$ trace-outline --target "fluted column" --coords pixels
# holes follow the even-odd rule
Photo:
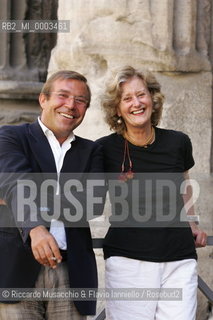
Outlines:
[[[156,48],[161,51],[166,50],[172,51],[173,47],[173,20],[174,4],[174,0],[161,0],[163,1],[156,0],[152,0],[150,3],[151,13],[154,18],[152,21],[153,25],[152,29],[152,33],[153,43],[154,43]]]
[[[209,57],[211,62],[212,68],[212,72],[213,70],[213,2],[210,9],[211,11],[211,18],[212,18],[210,22],[211,29],[210,36],[209,53]],[[211,154],[210,163],[211,168],[211,172],[213,172],[213,119],[212,121],[212,139]],[[213,83],[212,85],[212,114],[213,112]],[[213,255],[212,256],[213,258]]]
[[[54,46],[56,42],[57,34],[51,33],[27,33],[19,32],[13,33],[8,31],[6,32],[0,32],[0,39],[1,43],[0,50],[0,98],[9,99],[14,98],[25,99],[37,99],[39,93],[43,83],[46,78],[49,59],[51,50]],[[39,0],[33,0],[29,1],[25,0],[18,0],[14,1],[10,0],[0,0],[0,18],[5,21],[8,20],[57,20],[57,0],[52,0],[43,2]]]
[[[196,0],[175,0],[174,5],[174,25],[173,42],[175,51],[179,54],[187,54],[195,50],[196,30],[196,12],[197,14]]]
[[[38,95],[45,80],[47,75],[47,71],[51,50],[55,45],[57,37],[57,33],[26,33],[20,32],[16,33],[6,32],[0,32],[0,125],[9,124],[16,124],[24,122],[31,122],[35,120],[40,112],[38,101]],[[50,0],[46,1],[36,0],[0,0],[0,19],[4,21],[11,20],[20,20],[24,22],[27,20],[57,20],[57,0]]]
[[[0,35],[2,42],[0,53],[1,68],[0,69],[0,79],[4,80],[8,80],[17,79],[16,75],[21,75],[20,80],[30,80],[30,70],[26,70],[27,68],[26,64],[25,47],[23,33],[19,33],[1,32]],[[26,4],[26,0],[18,0],[14,1],[8,0],[0,0],[1,20],[7,21],[8,20],[24,20],[26,12],[27,5]]]
[[[1,42],[0,51],[0,79],[5,77],[2,74],[2,70],[5,70],[9,65],[9,58],[10,42],[9,44],[10,39],[10,35],[7,33],[0,33],[0,44]],[[0,0],[0,8],[1,6],[0,15],[0,20],[4,20],[9,18],[8,17],[10,16],[10,0]]]

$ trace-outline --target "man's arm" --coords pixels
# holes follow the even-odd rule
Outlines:
[[[19,207],[21,203],[22,199],[18,197],[21,185],[21,181],[31,181],[33,184],[35,181],[35,174],[33,177],[32,167],[30,163],[29,158],[24,149],[22,143],[22,135],[17,128],[11,126],[7,126],[0,129],[0,194],[0,198],[6,203],[10,210],[13,216],[15,222],[15,226],[21,229],[23,226],[25,232],[32,227],[39,225],[44,223],[39,215],[36,216],[36,221],[32,220],[33,215],[37,213],[36,210],[30,210],[30,207],[24,206],[24,212],[20,212]],[[24,241],[26,241],[28,235],[24,236],[23,232],[20,232]]]
[[[32,169],[29,159],[24,150],[21,141],[21,135],[19,136],[18,129],[8,126],[0,128],[0,173],[1,205],[7,205],[13,216],[15,227],[17,227],[24,243],[31,239],[32,250],[36,260],[42,264],[47,264],[53,267],[56,265],[56,262],[50,258],[54,255],[57,260],[61,259],[59,248],[53,236],[47,230],[48,223],[43,220],[39,211],[39,205],[37,202],[36,211],[33,215],[37,219],[34,222],[32,218],[32,213],[26,205],[23,212],[19,212],[18,205],[18,189],[17,180],[25,180],[23,179],[34,181]],[[21,221],[20,216],[25,218]]]

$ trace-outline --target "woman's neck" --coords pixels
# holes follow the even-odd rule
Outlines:
[[[154,142],[155,138],[155,131],[153,126],[152,128],[151,124],[149,127],[138,129],[129,130],[131,129],[126,130],[123,136],[127,140],[131,143],[137,146],[145,147],[150,144]]]

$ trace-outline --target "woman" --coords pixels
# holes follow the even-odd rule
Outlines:
[[[108,124],[115,133],[97,140],[103,146],[105,157],[105,171],[109,173],[119,173],[118,180],[128,186],[128,195],[120,207],[115,205],[115,189],[111,187],[109,177],[109,191],[113,210],[112,225],[107,234],[104,243],[104,256],[106,260],[106,288],[147,288],[145,291],[141,289],[141,301],[130,301],[108,300],[106,305],[107,319],[112,320],[138,319],[157,320],[190,320],[195,319],[197,282],[196,263],[197,256],[195,246],[201,247],[206,245],[206,234],[197,227],[195,223],[190,222],[191,228],[187,222],[182,222],[175,217],[172,221],[168,219],[158,219],[170,215],[174,206],[180,218],[182,196],[175,200],[163,191],[163,204],[159,202],[159,186],[162,186],[162,181],[169,181],[171,186],[176,179],[176,186],[180,186],[180,177],[188,177],[188,171],[194,164],[190,139],[184,133],[171,130],[157,128],[161,116],[164,97],[160,90],[160,86],[153,75],[144,73],[128,66],[116,72],[108,84],[102,102]],[[175,288],[180,288],[177,295],[178,301],[172,299],[172,292],[163,292],[167,295],[167,299],[158,299],[159,287],[163,290]],[[126,219],[120,220],[113,216],[122,215],[122,205],[128,207],[124,215]],[[191,191],[189,187],[183,200],[188,201]],[[148,212],[153,214],[146,219],[139,219]],[[174,203],[173,207],[167,205],[171,198]],[[133,183],[133,179],[139,179],[139,184]],[[143,185],[139,192],[136,188]],[[132,204],[127,206],[126,199]],[[123,222],[119,224],[118,220]]]

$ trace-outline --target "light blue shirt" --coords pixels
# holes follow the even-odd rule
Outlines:
[[[60,145],[59,141],[56,138],[52,131],[45,126],[41,121],[39,117],[38,119],[39,125],[40,125],[42,130],[47,138],[54,156],[57,172],[58,181],[59,181],[60,173],[66,153],[71,147],[71,143],[76,139],[72,131],[70,134],[64,142]],[[51,221],[50,228],[50,232],[54,237],[57,242],[60,249],[65,250],[67,249],[66,237],[65,233],[64,224],[62,221],[53,219]],[[58,183],[56,195],[57,193],[58,195],[60,191],[59,187]]]

